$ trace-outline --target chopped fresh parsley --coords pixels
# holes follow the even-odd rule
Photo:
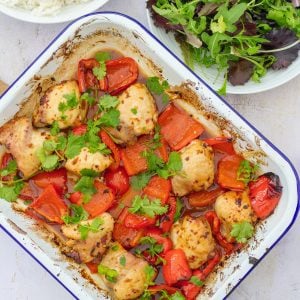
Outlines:
[[[181,293],[177,291],[177,292],[171,295],[168,294],[165,290],[161,290],[160,292],[161,296],[160,296],[159,300],[184,300],[186,299]],[[150,297],[149,300],[151,299]]]
[[[91,169],[82,169],[80,172],[81,175],[84,176],[95,177],[99,176],[99,173]]]
[[[98,266],[98,272],[100,275],[104,275],[106,279],[110,282],[116,282],[117,280],[118,275],[119,275],[117,271],[101,264],[99,265]]]
[[[160,200],[158,199],[152,199],[150,200],[147,196],[143,196],[136,195],[133,200],[132,205],[129,209],[129,212],[134,213],[136,213],[148,216],[148,217],[153,218],[157,215],[161,215],[167,212],[168,210],[168,206],[164,206],[162,205]]]
[[[92,196],[93,195],[97,192],[97,190],[94,185],[95,178],[94,177],[86,176],[82,176],[76,184],[75,183],[74,190],[77,191],[78,191],[84,194],[84,202],[88,202]]]
[[[24,183],[21,181],[17,181],[10,185],[2,185],[0,188],[0,198],[1,198],[9,202],[13,202],[16,201],[20,193],[24,186]]]
[[[196,276],[192,276],[190,279],[190,282],[194,284],[195,285],[200,287],[204,285],[204,282],[201,280]]]
[[[90,95],[90,93],[86,92],[82,94],[80,99],[84,101],[88,101],[86,102],[90,105],[93,105],[95,102],[95,98]]]
[[[59,161],[59,158],[57,154],[52,154],[56,149],[56,142],[51,140],[47,140],[43,142],[43,147],[37,150],[37,156],[41,164],[42,169],[46,171],[51,171],[55,169],[58,165]]]
[[[101,62],[106,61],[111,59],[111,54],[108,52],[97,52],[95,55],[95,59],[99,62]]]
[[[107,127],[113,127],[113,128],[117,127],[120,123],[120,111],[116,109],[110,109],[101,115],[101,117],[96,121],[100,124],[99,125]]]
[[[176,211],[174,217],[174,222],[178,221],[181,215],[183,207],[184,207],[183,200],[182,202],[181,198],[177,198],[176,201]]]
[[[87,220],[89,215],[82,206],[74,204],[71,204],[69,208],[71,209],[71,215],[67,215],[62,218],[66,225],[67,224],[78,224],[80,221]]]
[[[17,170],[17,164],[15,160],[10,160],[12,161],[9,161],[6,167],[0,170],[0,176],[6,176],[12,174],[14,174]]]
[[[144,245],[148,245],[147,251],[148,251],[151,256],[152,257],[159,256],[159,255],[163,250],[163,246],[162,244],[158,244],[156,240],[154,238],[146,236],[146,237],[141,238],[140,243],[140,244]]]
[[[156,272],[156,271],[152,266],[148,265],[147,264],[145,268],[144,269],[144,271],[146,276],[146,280],[145,287],[148,288],[148,286],[153,285],[154,285],[153,279],[154,279]]]
[[[241,162],[237,172],[237,180],[243,181],[246,184],[256,179],[256,173],[259,168],[258,164],[253,166],[248,160],[245,160],[241,161]]]
[[[112,251],[118,251],[119,250],[119,246],[116,244],[115,244],[111,247]]]
[[[67,144],[65,152],[65,156],[69,159],[71,159],[78,155],[83,147],[85,146],[85,135],[75,135],[71,133],[68,137]]]
[[[120,257],[119,261],[122,266],[125,266],[126,264],[126,258],[124,255]]]
[[[99,65],[98,67],[94,67],[92,70],[93,74],[97,77],[98,80],[102,80],[106,75],[106,67],[105,63],[101,61],[100,63],[99,61]]]
[[[71,92],[73,93],[63,95],[63,98],[67,101],[65,102],[60,102],[58,108],[58,109],[62,114],[62,119],[64,119],[66,118],[65,113],[66,111],[71,110],[77,107],[79,102],[78,101],[75,91]]]
[[[134,190],[138,191],[142,189],[146,186],[153,175],[153,173],[149,172],[144,172],[139,174],[135,176],[132,176],[131,179],[131,186],[132,186]]]
[[[99,217],[98,217],[94,219],[93,220],[90,224],[86,224],[84,225],[80,224],[78,229],[81,235],[81,239],[85,241],[88,236],[88,233],[91,232],[95,233],[99,231],[101,225],[105,224],[104,223],[103,219],[102,219]]]
[[[136,115],[138,111],[137,108],[138,107],[135,107],[131,109],[131,112],[135,115]]]
[[[159,78],[155,76],[156,77],[151,77],[147,78],[146,84],[148,88],[153,94],[160,95],[162,96],[162,100],[164,104],[168,103],[169,97],[165,92],[169,87],[169,83],[165,80],[164,80],[160,82],[160,80]]]
[[[106,111],[112,108],[116,108],[117,107],[119,103],[119,99],[117,97],[107,94],[100,97],[98,105],[100,111]]]
[[[57,121],[54,121],[51,126],[50,133],[52,136],[56,136],[60,131],[59,125]]]
[[[242,243],[246,243],[248,239],[252,237],[254,233],[254,228],[252,224],[246,221],[244,221],[242,222],[233,224],[231,232],[230,231],[231,236],[235,238],[237,242]]]
[[[65,136],[61,135],[60,134],[57,138],[56,150],[60,151],[64,151],[67,145],[67,138]]]

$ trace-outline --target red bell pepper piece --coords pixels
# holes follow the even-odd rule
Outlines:
[[[140,192],[133,189],[134,188],[129,187],[129,189],[118,201],[109,211],[109,212],[115,220],[116,219],[117,219],[121,213],[123,209],[123,208],[128,207],[126,208],[130,207],[135,196],[140,194]]]
[[[236,154],[236,153],[233,146],[232,139],[227,137],[216,137],[214,138],[209,138],[204,140],[204,142],[205,142],[215,150],[229,155],[233,155]]]
[[[145,236],[151,237],[151,238],[155,239],[157,243],[163,246],[163,249],[160,255],[164,256],[167,252],[173,248],[173,244],[171,240],[171,239],[168,238],[163,236],[163,232],[157,228],[152,228],[154,229],[149,229],[145,232]]]
[[[124,225],[129,228],[138,229],[146,228],[147,227],[153,225],[155,225],[156,221],[156,218],[151,218],[147,216],[134,214],[129,212],[128,212],[126,217],[124,221]]]
[[[211,205],[215,202],[216,198],[222,194],[225,193],[225,190],[219,187],[216,188],[216,189],[208,191],[205,191],[195,192],[188,195],[189,204],[193,207],[205,207]]]
[[[160,199],[162,204],[165,205],[167,202],[170,195],[171,189],[171,184],[170,180],[166,179],[164,179],[158,176],[153,176],[150,180],[147,186],[143,189],[143,194],[146,195],[151,198]]]
[[[174,249],[167,252],[164,257],[166,263],[164,264],[162,268],[163,276],[165,281],[168,285],[172,285],[182,280],[188,280],[192,276],[192,272],[189,267],[186,256],[182,249]]]
[[[104,82],[100,83],[105,89],[108,93],[112,95],[116,95],[123,91],[137,80],[138,76],[138,66],[135,60],[129,57],[123,57],[115,59],[106,61],[106,76],[107,84]]]
[[[120,153],[119,149],[108,134],[103,130],[100,131],[100,136],[103,143],[111,150],[115,161],[109,168],[112,169],[116,169],[119,167],[120,163]]]
[[[173,150],[179,150],[188,144],[194,139],[200,136],[203,132],[204,128],[201,124],[191,117],[188,113],[172,104],[171,104],[159,115],[158,122],[161,127],[161,133],[164,138]]]
[[[129,228],[124,225],[124,221],[128,213],[127,208],[124,208],[121,213],[118,219],[115,223],[113,231],[113,236],[114,240],[119,242],[124,248],[129,249],[134,247],[138,245],[139,241],[144,234],[144,230],[142,229],[137,229]]]
[[[43,191],[39,197],[31,203],[29,207],[35,211],[40,215],[44,217],[50,222],[59,223],[57,224],[62,224],[64,223],[62,219],[62,217],[68,214],[68,208],[64,201],[61,198],[52,184],[49,184]]]
[[[278,204],[282,194],[282,188],[279,177],[275,174],[271,172],[259,176],[257,180],[250,182],[249,187],[249,194],[252,207],[255,213],[259,218],[264,219],[270,215],[274,210]]]
[[[198,270],[193,271],[193,272],[192,276],[196,276],[199,280],[204,281],[208,276],[214,269],[221,259],[221,254],[217,251],[214,257],[207,262],[205,268]],[[182,291],[187,300],[195,300],[199,293],[201,292],[202,288],[201,286],[198,286],[189,281],[184,281],[179,283],[180,288],[181,286],[181,291]]]
[[[86,124],[82,124],[78,126],[77,126],[72,129],[72,133],[75,135],[82,135],[86,133],[87,129],[87,125]]]
[[[231,156],[226,156],[220,160],[218,164],[217,177],[217,183],[223,188],[237,191],[241,191],[245,189],[245,187],[246,187],[244,182],[237,179],[238,170],[242,161],[244,160],[244,158],[238,155],[229,155]]]
[[[67,172],[65,168],[61,168],[50,172],[43,172],[36,175],[31,178],[31,179],[34,183],[34,184],[40,188],[45,188],[50,184],[54,185],[53,186],[61,197],[65,191],[66,193],[67,187]]]
[[[78,191],[75,192],[71,194],[69,199],[71,203],[78,205],[80,205],[84,202],[83,201],[82,193]]]
[[[151,136],[141,136],[138,140],[134,145],[130,145],[125,148],[121,149],[121,158],[123,162],[125,168],[129,176],[132,176],[147,170],[147,160],[141,154],[148,149],[151,141]],[[166,162],[168,159],[166,147],[166,143],[162,143],[162,146],[155,151],[156,154]]]
[[[78,72],[77,72],[79,88],[80,92],[83,93],[89,88],[99,88],[99,82],[97,78],[93,75],[92,69],[95,67],[99,67],[99,63],[96,59],[90,58],[92,59],[83,59],[79,61],[78,66]]]
[[[235,249],[234,245],[233,244],[228,242],[225,237],[224,238],[220,231],[220,221],[215,212],[213,211],[209,211],[205,213],[205,217],[209,223],[213,234],[219,244],[225,249],[226,253],[227,254],[228,254],[232,253]]]
[[[88,212],[91,218],[93,218],[107,211],[113,205],[115,197],[110,188],[109,188],[104,184],[101,182],[97,180],[95,180],[94,185],[96,187],[97,191],[91,198],[89,202],[83,205],[84,209]]]
[[[176,200],[174,197],[170,197],[169,200],[169,209],[167,214],[163,216],[160,223],[160,227],[164,233],[169,232],[174,222],[174,218],[176,213]]]
[[[106,170],[104,174],[104,177],[106,185],[112,189],[116,196],[121,196],[127,192],[130,186],[129,179],[129,177],[124,168],[125,167],[119,166],[118,168],[113,170],[111,169]]]

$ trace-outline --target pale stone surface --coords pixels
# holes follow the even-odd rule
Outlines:
[[[234,96],[227,96],[228,101],[261,132],[290,158],[299,173],[300,171],[300,136],[299,132],[300,118],[300,96],[299,92],[300,76],[282,86],[267,92],[254,95]],[[232,300],[238,299],[253,300],[279,300],[284,299],[289,300],[300,299],[300,281],[298,273],[300,266],[300,242],[299,237],[300,221],[298,220],[290,231],[255,269],[228,298]],[[0,257],[2,264],[0,271],[0,299],[10,300],[15,299],[45,300],[60,299],[73,299],[70,295],[57,283],[28,255],[0,230]],[[67,24],[45,25],[40,25],[25,23],[8,17],[0,13],[0,79],[9,83],[13,81],[49,43],[62,29]],[[143,23],[147,26],[146,21],[145,2],[141,0],[112,0],[100,10],[113,10],[129,14]]]

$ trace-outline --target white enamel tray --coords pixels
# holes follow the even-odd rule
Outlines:
[[[260,261],[288,231],[296,219],[298,211],[300,190],[298,176],[294,168],[286,157],[269,141],[264,137],[260,133],[221,98],[195,74],[185,67],[172,52],[164,46],[138,22],[127,16],[112,12],[96,13],[84,16],[75,21],[65,28],[23,73],[17,79],[0,98],[0,125],[10,119],[18,110],[18,104],[31,93],[31,86],[27,84],[34,75],[43,75],[52,74],[61,62],[53,57],[50,63],[46,63],[60,46],[76,37],[85,36],[99,30],[115,30],[127,39],[146,57],[151,58],[154,63],[162,68],[164,77],[172,84],[178,84],[187,80],[195,83],[195,89],[206,105],[231,122],[239,133],[243,135],[249,144],[257,148],[259,143],[260,149],[266,153],[268,166],[264,167],[262,171],[271,171],[279,175],[283,186],[283,196],[274,214],[261,224],[257,229],[255,237],[250,242],[249,247],[233,257],[217,275],[214,283],[207,284],[207,294],[200,295],[199,299],[221,299],[225,297],[244,279],[254,267],[253,261]],[[106,299],[103,295],[82,277],[75,267],[71,267],[51,244],[47,242],[34,230],[32,221],[13,211],[6,201],[0,199],[0,220],[1,228],[8,234],[23,248],[63,286],[77,299]]]

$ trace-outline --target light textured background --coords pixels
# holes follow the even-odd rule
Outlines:
[[[300,118],[300,75],[298,77],[286,84],[271,91],[248,96],[228,96],[228,101],[259,130],[290,158],[299,173],[300,171],[300,136],[299,132]],[[299,235],[300,223],[299,218],[290,231],[255,269],[227,299],[284,300],[300,299],[300,279],[299,272],[300,266]],[[10,300],[14,299],[47,300],[67,300],[73,298],[12,240],[0,231],[0,299]],[[67,24],[47,25],[38,25],[26,23],[10,18],[0,13],[0,78],[10,84],[17,77],[63,28]],[[139,20],[146,25],[145,0],[112,0],[100,10],[111,10],[126,13]]]

